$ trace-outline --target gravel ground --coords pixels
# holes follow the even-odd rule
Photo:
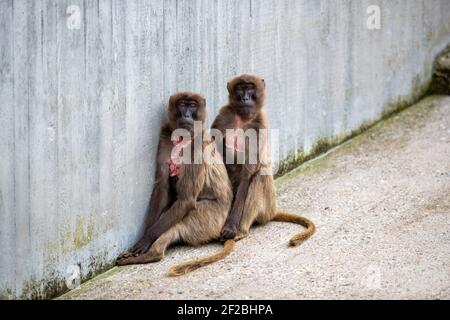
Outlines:
[[[167,276],[168,269],[174,264],[211,253],[220,247],[217,243],[195,248],[177,246],[167,251],[166,259],[158,263],[138,266],[116,267],[61,297],[65,299],[345,299],[405,299],[409,298],[450,299],[450,97],[436,96],[429,97],[315,160],[308,162],[277,181],[279,208],[304,215],[316,222],[317,233],[301,246],[292,248],[287,245],[290,236],[299,230],[297,225],[273,222],[265,226],[253,228],[248,238],[238,242],[235,251],[226,259],[182,277],[172,278]]]

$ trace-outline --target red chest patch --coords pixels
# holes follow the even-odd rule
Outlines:
[[[169,174],[171,177],[175,176],[179,176],[181,168],[181,165],[176,163],[171,159],[169,165]]]
[[[181,140],[181,137],[175,137],[172,141],[172,142],[174,146],[171,153],[169,164],[169,175],[172,177],[176,176],[178,177],[179,176],[181,172],[181,168],[183,153],[184,148],[185,148],[192,142],[189,140],[185,142]]]
[[[234,149],[237,151],[241,152],[245,151],[245,141],[244,128],[247,124],[251,122],[251,119],[250,119],[246,121],[242,120],[239,116],[235,115],[235,127],[232,129],[227,129],[225,135],[225,143],[228,148]]]
[[[245,145],[245,141],[244,132],[241,128],[237,129],[236,128],[234,129],[228,129],[226,130],[225,141],[226,146],[231,149],[235,149],[235,150],[240,152],[244,151]]]

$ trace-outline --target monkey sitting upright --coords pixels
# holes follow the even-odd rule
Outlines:
[[[232,184],[234,197],[232,208],[221,234],[222,238],[238,240],[247,236],[252,223],[264,224],[272,220],[297,223],[305,227],[304,231],[291,238],[289,243],[293,246],[300,244],[314,233],[315,225],[309,220],[300,216],[278,211],[276,207],[276,196],[269,158],[269,153],[267,133],[268,127],[267,116],[264,109],[265,83],[263,79],[253,75],[244,74],[236,77],[227,83],[227,87],[229,94],[229,103],[220,110],[218,115],[212,125],[212,129],[218,129],[225,138],[218,142],[219,151],[225,145],[223,156],[226,160],[226,154],[230,149],[234,152],[243,154],[244,160],[236,164],[236,155],[233,163],[226,163],[227,171]],[[246,147],[241,143],[236,143],[238,129],[247,137],[247,132],[254,130],[257,144],[257,153],[256,161],[250,162],[248,142]]]
[[[182,241],[191,245],[199,245],[219,238],[221,230],[226,220],[232,202],[232,191],[225,167],[219,152],[215,152],[216,146],[212,141],[203,141],[205,114],[205,99],[199,94],[188,92],[182,92],[170,96],[168,111],[168,123],[164,125],[160,133],[154,186],[150,202],[150,210],[143,236],[131,249],[118,257],[117,264],[122,265],[154,262],[161,260],[167,247],[174,242]],[[227,241],[222,251],[212,256],[183,264],[171,269],[171,275],[180,275],[225,257],[233,248],[235,242]],[[179,156],[188,151],[191,156],[189,163],[180,163]],[[186,129],[189,135],[182,138],[176,135],[176,129]],[[211,161],[204,161],[204,155],[206,148],[213,151],[208,153]],[[201,121],[200,130],[194,130],[194,121]],[[200,161],[191,161],[197,156],[201,156]]]

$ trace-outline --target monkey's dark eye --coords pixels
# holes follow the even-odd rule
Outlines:
[[[177,106],[180,107],[185,107],[187,103],[187,101],[185,100],[180,100],[177,102]]]

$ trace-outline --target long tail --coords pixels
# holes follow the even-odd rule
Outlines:
[[[299,224],[307,229],[295,235],[290,239],[289,244],[291,246],[296,246],[300,244],[306,240],[314,234],[316,228],[313,222],[306,218],[301,216],[285,212],[278,211],[273,220],[275,221],[288,222]]]
[[[188,273],[197,269],[201,267],[212,263],[220,260],[224,258],[232,252],[235,246],[235,240],[227,240],[224,245],[222,250],[210,256],[193,260],[177,265],[173,267],[169,270],[169,276],[180,276]]]

